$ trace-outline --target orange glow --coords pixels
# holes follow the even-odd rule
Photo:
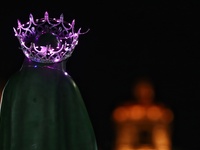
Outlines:
[[[138,81],[138,82],[132,89],[133,98],[134,96],[135,98],[136,99],[141,103],[145,105],[151,104],[154,98],[155,93],[154,92],[153,86],[149,81],[141,80],[142,81]]]
[[[153,106],[147,109],[147,115],[148,119],[152,120],[153,121],[158,121],[160,118],[161,120],[161,118],[163,115],[163,113],[160,108],[156,106]]]
[[[149,145],[143,145],[138,148],[137,149],[138,150],[156,150],[156,149]],[[135,149],[135,150],[136,150],[136,149]]]
[[[118,108],[114,111],[113,116],[114,120],[118,122],[122,122],[127,120],[129,116],[129,111],[124,107],[120,107]]]
[[[113,120],[115,124],[116,137],[115,141],[114,150],[171,150],[170,128],[170,124],[174,118],[173,114],[171,110],[163,106],[154,103],[154,91],[153,87],[150,82],[146,82],[145,80],[142,80],[141,83],[139,81],[133,89],[132,94],[133,92],[136,102],[128,103],[130,105],[121,105],[115,108],[113,112]]]
[[[166,108],[165,113],[163,120],[167,122],[165,123],[169,123],[173,121],[174,117],[173,112],[171,110],[167,109]]]
[[[119,146],[117,150],[131,150],[133,149],[129,146],[125,145],[121,146]]]
[[[168,150],[171,145],[170,145],[169,136],[165,130],[166,129],[162,126],[157,126],[159,127],[154,128],[154,139],[157,146],[157,149],[162,150]]]
[[[141,106],[139,105],[135,105],[137,106],[132,106],[130,109],[130,119],[137,120],[139,120],[145,117],[146,113],[145,114],[145,109]]]

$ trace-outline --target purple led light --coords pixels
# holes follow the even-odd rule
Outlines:
[[[78,39],[80,34],[85,34],[80,32],[81,28],[76,32],[74,30],[75,20],[72,21],[72,23],[68,23],[64,21],[64,17],[62,13],[59,19],[53,18],[49,18],[48,12],[45,12],[44,17],[44,18],[34,20],[33,16],[34,15],[30,14],[28,23],[22,24],[18,19],[18,25],[17,29],[13,28],[16,36],[20,42],[21,48],[26,57],[27,57],[33,61],[43,63],[53,63],[60,62],[70,57],[75,47],[78,43]]]

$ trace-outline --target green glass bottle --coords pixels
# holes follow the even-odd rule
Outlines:
[[[97,150],[97,146],[94,132],[87,110],[80,92],[76,84],[73,80],[71,76],[66,73],[66,58],[61,51],[57,54],[60,56],[52,57],[46,56],[55,49],[46,46],[45,56],[39,53],[35,47],[31,43],[29,49],[26,42],[26,47],[20,42],[26,56],[23,64],[20,70],[11,76],[4,88],[2,96],[0,118],[0,150]],[[37,42],[45,47],[44,43],[51,45],[56,44],[49,39],[57,39],[58,34],[54,34],[48,28],[48,32],[39,36],[41,38]],[[40,27],[44,26],[50,28],[56,23],[47,22],[52,20],[48,19],[48,14],[46,11],[45,16],[41,22],[44,22],[48,24],[42,24]],[[57,22],[62,27],[63,15]],[[33,19],[31,14],[29,23],[31,23]],[[72,37],[71,47],[75,37]],[[34,27],[39,24],[38,22],[35,22]],[[63,46],[62,43],[55,43],[58,45]],[[18,40],[28,41],[24,38]],[[30,26],[25,29],[32,29]],[[55,36],[48,36],[49,33]],[[17,32],[19,37],[21,32]],[[53,40],[54,42],[58,42],[57,40]],[[44,31],[47,32],[45,27]],[[55,29],[61,29],[59,27]],[[66,36],[70,34],[65,34]]]

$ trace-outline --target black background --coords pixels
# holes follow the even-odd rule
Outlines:
[[[200,18],[200,4],[196,1],[169,1],[165,0],[159,1],[124,1],[69,1],[20,1],[16,2],[6,1],[1,1],[0,18],[0,45],[1,43],[0,52],[1,56],[0,63],[0,70],[1,84],[9,79],[10,75],[19,70],[23,61],[24,56],[18,48],[20,46],[17,39],[14,35],[13,28],[17,26],[17,18],[22,22],[28,22],[30,12],[36,18],[42,18],[47,10],[50,17],[54,17],[59,18],[62,12],[66,21],[70,22],[75,18],[77,30],[81,26],[82,31],[91,30],[86,34],[80,36],[78,44],[72,56],[67,63],[67,71],[73,77],[81,92],[90,116],[95,132],[99,148],[102,150],[110,150],[113,142],[113,131],[111,119],[111,114],[116,105],[130,98],[130,90],[133,80],[138,77],[145,76],[151,78],[154,82],[156,94],[156,100],[164,103],[174,112],[173,133],[172,141],[174,150],[199,150],[200,134],[199,130],[200,122],[200,109],[199,105],[200,95],[200,65],[199,42],[200,26],[199,22]]]

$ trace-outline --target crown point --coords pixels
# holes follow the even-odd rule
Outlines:
[[[32,22],[34,19],[32,14],[30,14],[29,17],[30,22]]]
[[[64,21],[64,17],[63,12],[60,16],[60,20],[63,22]]]
[[[20,29],[22,25],[19,19],[18,21],[17,19],[18,26]]]
[[[46,11],[44,15],[45,20],[48,20],[49,19],[49,15],[47,11]]]
[[[15,36],[17,36],[17,32],[15,28],[13,26],[13,31],[14,29]]]

